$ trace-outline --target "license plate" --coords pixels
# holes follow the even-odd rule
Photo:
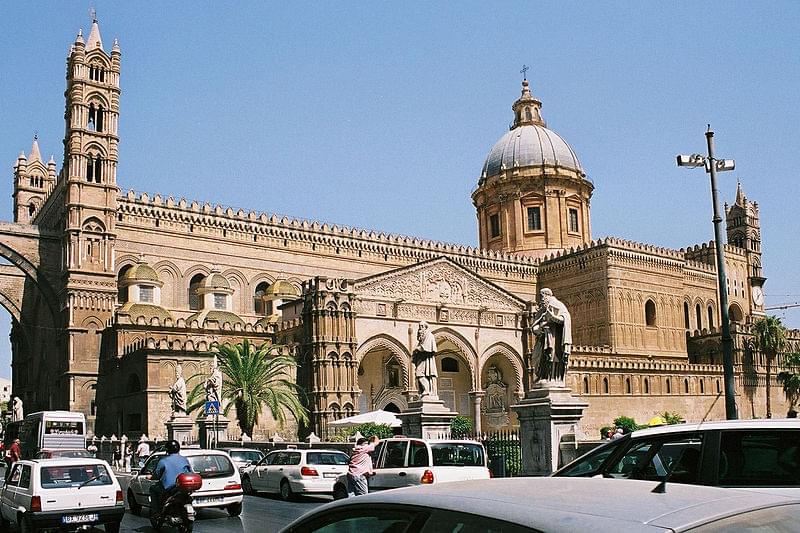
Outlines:
[[[215,503],[222,502],[224,498],[221,496],[212,496],[210,497],[206,497],[196,498],[195,502],[200,503]]]
[[[99,518],[98,513],[85,513],[87,514],[82,514],[62,516],[61,522],[64,524],[72,524],[81,523],[96,522]]]
[[[336,478],[340,475],[338,473],[326,472],[322,474],[324,478]]]

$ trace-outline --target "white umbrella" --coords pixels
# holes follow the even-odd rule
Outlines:
[[[396,417],[394,413],[382,410],[377,410],[337,420],[330,422],[330,425],[335,426],[349,427],[365,423],[384,424],[393,427],[402,427],[402,421]]]

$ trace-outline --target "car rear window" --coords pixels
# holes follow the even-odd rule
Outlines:
[[[229,454],[233,460],[243,462],[249,462],[254,463],[259,461],[263,456],[263,454],[257,451],[246,451],[241,450],[237,451],[230,451]]]
[[[234,473],[234,469],[233,465],[227,456],[218,454],[210,454],[208,455],[195,455],[187,457],[193,471],[197,473],[204,478],[210,478],[230,476]]]
[[[721,436],[719,463],[719,484],[723,486],[737,487],[780,486],[795,487],[800,486],[800,431],[792,430],[754,430],[722,431]]]
[[[314,465],[347,465],[349,462],[349,456],[343,453],[333,452],[314,452],[312,453],[307,453],[307,464]]]
[[[113,480],[105,466],[97,464],[91,464],[89,465],[71,465],[42,467],[40,475],[40,484],[42,489],[76,488],[82,486],[111,485]]]
[[[431,446],[433,457],[433,466],[485,466],[485,461],[484,450],[481,444],[463,443],[432,443]]]

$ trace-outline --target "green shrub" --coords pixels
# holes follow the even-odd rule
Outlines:
[[[616,427],[612,426],[604,426],[600,428],[600,435],[601,439],[605,439],[607,437],[607,433],[610,431],[613,433]]]
[[[370,422],[351,427],[348,432],[349,436],[355,435],[359,431],[362,436],[368,438],[375,435],[382,439],[392,437],[394,434],[392,427],[386,424],[377,424]]]
[[[625,434],[630,433],[636,430],[640,427],[633,418],[625,416],[618,416],[614,421],[614,425],[618,428],[622,428]]]
[[[451,437],[455,439],[467,437],[472,433],[474,425],[473,424],[473,420],[469,417],[461,415],[457,415],[451,422],[450,427]]]
[[[672,412],[666,411],[659,415],[665,420],[668,425],[677,424],[683,423],[684,421],[683,417],[676,412]]]

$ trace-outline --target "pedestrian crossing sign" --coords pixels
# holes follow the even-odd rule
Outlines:
[[[205,415],[220,415],[220,401],[205,401]]]

